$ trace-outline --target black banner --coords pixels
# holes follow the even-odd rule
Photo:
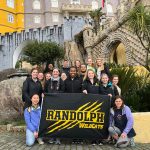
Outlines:
[[[96,139],[101,138],[107,138],[108,134],[109,117],[110,105],[110,98],[107,96],[95,94],[87,94],[65,93],[57,94],[59,93],[55,94],[45,94],[44,101],[43,99],[42,111],[39,130],[39,136],[44,137],[49,137],[70,138],[87,138],[85,139],[92,138]]]

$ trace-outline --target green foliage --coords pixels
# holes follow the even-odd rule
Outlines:
[[[102,12],[102,8],[99,8],[95,10],[90,12],[89,14],[92,19],[93,19],[94,23],[94,28],[96,32],[97,34],[97,32],[100,28],[100,23],[101,19],[100,18],[105,14]]]
[[[139,32],[139,34],[142,32],[146,34],[146,32],[149,32],[150,30],[150,12],[142,5],[137,5],[137,6],[133,8],[134,9],[129,12],[129,17],[130,19],[128,21],[129,27],[135,32],[133,33]]]
[[[111,70],[111,74],[117,74],[119,77],[119,85],[121,89],[123,95],[125,95],[128,91],[132,90],[132,91],[136,89],[138,87],[138,83],[137,81],[138,77],[136,75],[135,77],[136,70],[132,67],[126,68],[128,67],[121,67],[117,68],[114,68]]]
[[[20,65],[20,62],[18,60],[15,66],[16,69],[18,69]]]
[[[129,18],[128,23],[129,27],[133,32],[134,33],[136,34],[145,50],[147,51],[146,58],[146,68],[150,71],[148,56],[150,52],[150,10],[144,6],[142,5],[138,5],[132,9],[129,13]]]
[[[46,62],[47,63],[54,63],[55,60],[63,59],[64,55],[64,51],[62,47],[61,47],[57,44],[53,42],[43,42],[33,41],[29,43],[28,44],[24,49],[23,48],[24,54],[28,57],[24,57],[26,58],[24,59],[32,64],[38,64],[38,65],[42,64]]]
[[[150,94],[150,83],[149,74],[144,74],[144,73],[139,75],[137,74],[137,70],[133,67],[128,67],[116,66],[111,69],[111,74],[117,74],[119,77],[119,86],[121,89],[122,96],[125,97],[125,103],[129,106],[131,107],[132,111],[150,111],[150,104],[149,100]]]
[[[141,89],[137,91],[137,95],[139,96],[140,100],[140,107],[139,111],[150,111],[150,83],[147,84]]]

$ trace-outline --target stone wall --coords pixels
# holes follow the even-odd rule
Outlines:
[[[59,26],[55,26],[53,27],[49,27],[33,29],[25,30],[20,33],[15,32],[11,34],[7,33],[3,36],[0,35],[0,70],[9,69],[7,68],[12,68],[16,65],[13,65],[19,58],[22,51],[22,48],[26,45],[28,41],[32,40],[45,41],[52,41],[57,43],[63,45],[64,40],[63,27],[64,26],[57,27]]]

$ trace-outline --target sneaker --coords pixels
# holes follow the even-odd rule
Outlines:
[[[56,138],[55,144],[60,145],[61,143],[59,138]]]
[[[91,143],[94,147],[97,143],[94,139]]]
[[[72,142],[72,144],[77,144],[78,140],[77,139],[73,139]]]
[[[44,143],[42,139],[43,138],[37,138],[38,143],[41,145],[45,144]]]
[[[55,142],[53,138],[50,138],[48,142],[49,144],[53,144]]]
[[[77,144],[83,144],[83,139],[77,139]]]
[[[130,146],[133,147],[135,146],[134,138],[130,138]]]
[[[101,140],[99,140],[98,143],[99,146],[102,146],[103,144]]]
[[[84,144],[84,140],[82,139],[80,139],[80,144],[83,145]]]

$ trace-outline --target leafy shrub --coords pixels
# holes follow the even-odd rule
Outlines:
[[[115,65],[117,66],[113,66],[111,70],[111,74],[117,74],[119,77],[119,86],[121,89],[122,96],[125,98],[125,103],[129,106],[131,107],[132,111],[150,111],[150,104],[149,100],[150,94],[150,82],[149,73],[141,73],[140,76],[137,72],[137,69],[133,68],[135,67],[128,66],[130,67],[125,67],[119,66]]]

